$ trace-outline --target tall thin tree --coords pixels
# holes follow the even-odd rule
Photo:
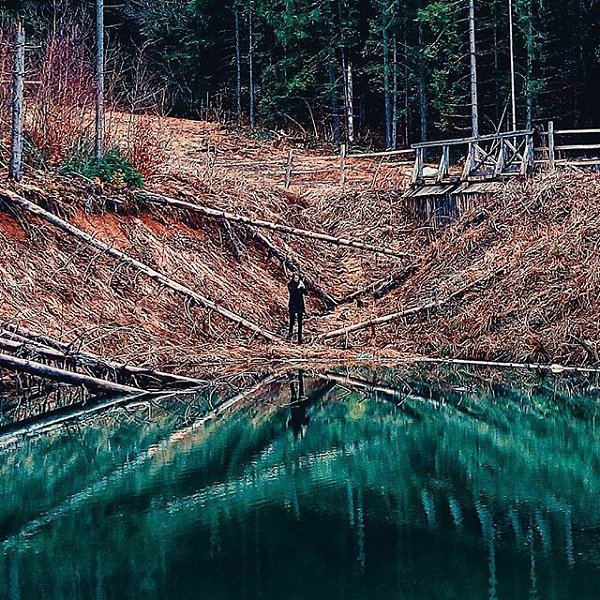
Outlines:
[[[469,0],[469,43],[470,65],[470,81],[471,103],[471,129],[473,137],[478,137],[479,133],[478,99],[477,86],[477,63],[476,46],[475,19],[474,0]]]
[[[23,170],[23,148],[24,134],[23,130],[24,124],[24,87],[25,65],[25,27],[23,18],[20,13],[15,23],[15,37],[13,55],[13,79],[12,102],[11,151],[9,170],[9,175],[11,179],[18,181],[22,180]]]
[[[95,158],[98,162],[102,159],[104,150],[104,120],[105,98],[105,80],[104,82],[105,70],[104,41],[104,0],[96,0],[96,113],[95,136]]]
[[[248,50],[249,72],[249,119],[251,128],[255,126],[255,93],[254,70],[254,25],[253,16],[254,6],[252,1],[249,6],[248,21],[248,29],[249,43]]]
[[[236,116],[238,125],[241,125],[242,111],[242,96],[241,73],[241,46],[239,20],[239,7],[236,5],[234,9],[235,39],[236,67]]]

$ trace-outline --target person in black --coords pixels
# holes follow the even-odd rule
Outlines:
[[[307,293],[304,283],[300,277],[299,273],[292,274],[292,279],[288,282],[289,300],[289,328],[288,339],[291,339],[295,322],[297,317],[298,323],[298,343],[302,345],[303,322],[303,318],[305,310],[305,306],[304,297]]]

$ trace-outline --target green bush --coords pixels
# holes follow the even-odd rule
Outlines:
[[[64,166],[64,171],[68,173],[77,173],[91,179],[98,178],[104,182],[108,182],[117,183],[121,181],[131,187],[141,187],[143,184],[143,177],[133,166],[128,159],[121,155],[120,149],[116,148],[112,148],[105,153],[99,162],[92,156],[74,156],[70,158]]]

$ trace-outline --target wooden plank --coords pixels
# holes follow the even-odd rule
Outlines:
[[[583,167],[600,165],[600,158],[596,159],[584,160],[578,160],[560,159],[555,161],[557,165],[574,166]]]
[[[587,134],[600,134],[600,129],[573,129],[571,130],[558,130],[554,132],[557,135],[566,135]]]
[[[500,147],[496,161],[494,172],[495,175],[499,175],[504,169],[506,153],[505,145],[504,140],[501,140]]]
[[[600,144],[581,144],[579,145],[564,145],[556,146],[555,149],[560,151],[561,150],[569,151],[570,150],[595,150],[600,149]]]
[[[461,177],[461,180],[466,180],[469,176],[471,169],[473,158],[473,150],[472,143],[469,143],[469,148]]]
[[[410,154],[414,153],[414,148],[405,149],[381,152],[374,152],[351,154],[347,154],[347,159],[362,158],[373,158],[386,157],[406,154]]]
[[[415,162],[413,170],[412,179],[412,183],[415,184],[423,178],[424,152],[423,148],[418,148],[416,151]]]
[[[462,145],[475,142],[480,142],[489,141],[497,139],[502,139],[522,137],[528,134],[533,134],[533,131],[524,130],[505,132],[475,137],[461,138],[415,143],[410,146],[415,149],[422,148],[432,148],[447,145]]]
[[[440,184],[447,175],[448,175],[449,171],[449,146],[443,146],[440,161],[438,168],[438,172],[436,180]]]

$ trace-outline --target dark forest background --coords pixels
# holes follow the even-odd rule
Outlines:
[[[272,129],[297,130],[316,141],[338,141],[350,138],[380,147],[402,147],[419,140],[468,135],[470,131],[468,0],[123,0],[105,0],[108,75],[115,98],[126,101],[134,89],[138,111],[158,106],[178,116],[214,119]],[[512,0],[518,127],[525,127],[553,119],[559,126],[580,127],[600,125],[600,0]],[[510,86],[509,0],[475,0],[480,134],[511,129]],[[74,47],[94,51],[94,1],[48,0],[27,6],[27,33],[43,48],[50,35],[69,37]]]

